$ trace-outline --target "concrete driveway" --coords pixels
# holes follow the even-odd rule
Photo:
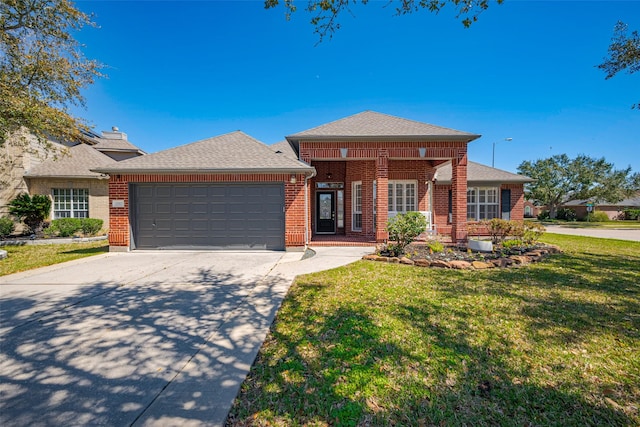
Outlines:
[[[295,275],[335,267],[357,260],[372,248],[321,248],[315,257],[300,262],[301,253],[265,252],[194,252],[142,251],[124,254],[112,253],[0,278],[0,426],[58,426],[62,425],[157,426],[223,425],[230,407],[268,331],[276,312]]]

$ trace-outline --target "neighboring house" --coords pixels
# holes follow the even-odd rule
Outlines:
[[[384,242],[389,238],[385,229],[388,218],[401,212],[422,211],[439,232],[449,235],[454,242],[466,240],[468,218],[479,219],[497,216],[519,219],[523,218],[523,184],[527,178],[467,161],[467,144],[480,136],[473,134],[368,111],[285,137],[286,141],[269,147],[239,131],[93,169],[97,173],[109,174],[110,222],[109,239],[111,250],[127,250],[139,248],[198,247],[283,249],[299,248],[327,237],[353,242]]]
[[[618,203],[604,203],[600,204],[596,203],[593,206],[594,211],[605,212],[610,219],[613,220],[624,219],[624,210],[628,208],[633,209],[640,209],[640,193],[634,197],[628,198]],[[568,208],[575,211],[577,219],[586,219],[588,214],[588,204],[593,203],[593,200],[572,200],[561,205],[560,208]]]
[[[538,216],[542,211],[544,207],[537,205],[531,201],[525,199],[524,204],[524,217],[527,218],[537,218]]]
[[[49,195],[52,200],[51,219],[70,217],[81,218],[89,217],[102,219],[104,229],[109,227],[108,175],[90,171],[90,169],[115,163],[119,160],[140,156],[145,153],[127,141],[127,135],[116,130],[99,134],[87,134],[83,140],[75,143],[63,144],[52,142],[48,150],[43,150],[40,144],[33,140],[29,149],[13,147],[13,162],[6,180],[7,184],[0,200],[4,215],[8,214],[8,203],[20,192]]]

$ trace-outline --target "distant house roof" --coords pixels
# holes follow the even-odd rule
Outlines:
[[[140,150],[139,148],[128,141],[125,140],[109,139],[100,138],[98,143],[93,146],[96,150],[103,152],[136,152],[134,153],[144,154],[144,151]]]
[[[27,178],[44,177],[57,178],[105,178],[99,173],[91,171],[91,169],[117,163],[116,161],[94,149],[93,147],[86,144],[79,144],[68,148],[56,158],[46,160],[25,172],[24,177]]]
[[[313,168],[295,159],[276,153],[266,145],[244,133],[240,131],[230,133],[181,146],[111,164],[106,167],[97,168],[94,170],[105,173],[151,173],[156,172],[169,173],[173,172],[178,173],[194,172],[243,173],[254,172],[261,173],[294,172],[312,172]]]
[[[534,180],[526,176],[517,174],[494,168],[476,162],[468,161],[467,170],[467,181],[469,184],[480,183],[524,183],[533,182]],[[451,163],[449,162],[438,167],[435,177],[437,184],[450,184],[452,173]]]
[[[617,203],[607,203],[605,202],[601,203],[597,203],[597,206],[604,206],[627,207],[635,207],[640,208],[640,192],[636,196],[625,199]],[[594,201],[590,199],[585,199],[583,200],[573,200],[563,203],[562,205],[567,207],[584,206]]]
[[[430,141],[447,140],[468,142],[477,139],[480,135],[469,133],[425,123],[371,111],[366,111],[301,132],[285,137],[289,142],[296,145],[302,140],[324,141],[337,140],[397,141]]]

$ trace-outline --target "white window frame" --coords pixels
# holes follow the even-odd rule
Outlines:
[[[362,181],[353,181],[352,184],[352,204],[351,202],[352,210],[352,231],[362,231]]]
[[[388,180],[388,217],[391,218],[400,213],[404,213],[412,211],[418,211],[418,184],[416,180]],[[413,185],[413,198],[408,195],[407,187]],[[398,185],[402,190],[402,196],[399,198],[397,193]]]
[[[471,221],[478,221],[486,219],[500,218],[500,187],[469,187],[467,190],[467,219]]]
[[[85,188],[78,189],[74,188],[52,188],[52,197],[53,201],[52,205],[53,211],[53,219],[66,218],[89,218],[89,189]]]

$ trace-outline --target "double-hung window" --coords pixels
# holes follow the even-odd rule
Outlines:
[[[480,220],[496,218],[499,216],[499,208],[498,187],[471,187],[467,189],[467,220]]]
[[[362,181],[357,181],[352,183],[352,230],[357,231],[362,231]]]
[[[404,213],[417,210],[417,182],[412,180],[403,181],[391,180],[388,183],[388,207],[389,219],[399,213]]]
[[[53,203],[53,219],[64,218],[89,218],[89,193],[88,189],[72,189],[67,188],[63,189],[52,189]]]

